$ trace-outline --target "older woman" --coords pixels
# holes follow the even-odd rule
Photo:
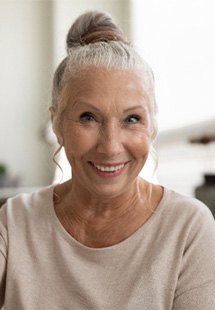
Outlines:
[[[0,217],[0,304],[7,309],[85,309],[116,310],[121,309],[140,310],[168,310],[172,309],[207,310],[215,309],[215,227],[213,218],[207,207],[195,199],[185,197],[159,185],[150,184],[137,176],[146,162],[156,134],[156,106],[154,97],[153,76],[149,67],[138,55],[130,44],[126,42],[121,32],[109,15],[97,12],[89,12],[79,17],[72,26],[67,37],[68,56],[61,62],[54,76],[53,101],[51,109],[53,128],[60,146],[64,148],[69,162],[72,168],[72,179],[62,184],[50,186],[32,194],[24,194],[8,200],[1,210]]]

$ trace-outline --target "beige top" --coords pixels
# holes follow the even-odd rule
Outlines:
[[[66,309],[83,310],[179,310],[215,310],[215,229],[214,220],[208,208],[195,199],[184,197],[172,191],[165,189],[163,197],[155,213],[142,227],[127,239],[114,246],[99,249],[86,247],[78,242],[67,233],[60,223],[55,213],[53,205],[53,185],[33,194],[23,194],[9,200],[0,211],[0,305],[4,304],[4,309],[11,310],[62,310]]]

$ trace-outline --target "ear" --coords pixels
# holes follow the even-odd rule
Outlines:
[[[54,117],[56,112],[56,108],[52,106],[49,108],[49,109],[51,116],[51,121],[53,124]]]
[[[61,131],[59,127],[59,120],[57,116],[56,107],[53,107],[53,106],[49,108],[49,110],[51,114],[51,116],[52,128],[57,138],[58,144],[61,146],[63,146],[63,139]]]

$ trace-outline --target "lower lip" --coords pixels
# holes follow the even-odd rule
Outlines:
[[[104,171],[98,170],[92,163],[91,165],[94,170],[98,175],[103,177],[106,178],[111,178],[119,176],[121,174],[122,174],[126,167],[126,164],[120,169],[116,171]]]

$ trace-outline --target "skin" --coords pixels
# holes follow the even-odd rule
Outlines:
[[[152,128],[150,120],[147,98],[141,84],[141,78],[134,71],[110,70],[102,68],[91,68],[70,79],[65,92],[66,96],[65,109],[61,116],[61,126],[56,126],[57,111],[52,111],[53,127],[58,138],[63,144],[67,157],[72,168],[72,179],[55,187],[55,193],[62,198],[55,201],[55,211],[62,225],[76,240],[89,247],[107,247],[126,239],[146,222],[158,205],[162,195],[162,188],[148,183],[137,176],[146,162],[150,150]],[[100,171],[108,168],[117,166],[117,171]],[[148,193],[151,185],[152,195],[149,201]]]

